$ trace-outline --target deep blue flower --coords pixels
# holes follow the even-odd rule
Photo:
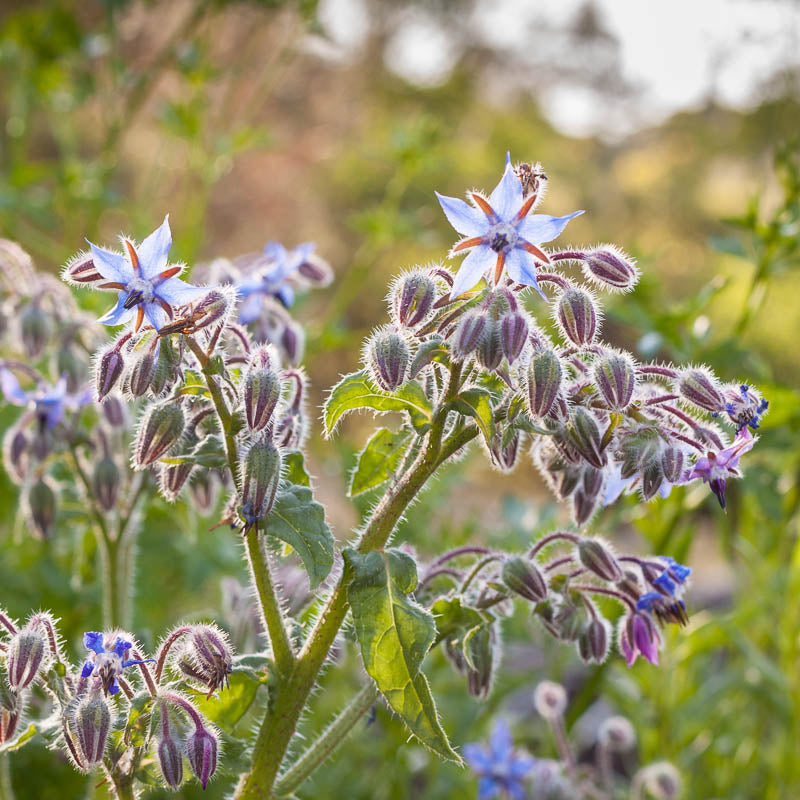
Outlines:
[[[524,800],[527,796],[523,779],[535,765],[535,759],[528,755],[514,750],[510,729],[504,720],[498,720],[493,728],[487,747],[475,743],[465,745],[463,749],[464,758],[479,778],[478,794],[479,800],[488,800],[504,793],[515,800]]]
[[[682,625],[688,624],[685,602],[680,597],[672,596],[666,596],[658,592],[646,592],[639,597],[636,604],[637,611],[645,612],[654,616],[661,623],[673,622]]]
[[[92,397],[92,392],[90,388],[76,394],[68,394],[66,388],[66,378],[62,377],[53,387],[41,382],[34,390],[28,391],[23,390],[18,380],[11,370],[0,365],[0,390],[7,401],[14,405],[31,408],[42,429],[52,429],[60,423],[66,410],[74,411],[89,403]]]
[[[748,427],[754,430],[759,429],[762,416],[766,413],[769,407],[769,401],[759,396],[748,384],[742,384],[737,387],[729,387],[726,392],[725,410],[730,419],[737,427],[737,434]]]
[[[119,693],[119,685],[117,679],[122,673],[125,668],[154,661],[154,659],[139,660],[126,658],[134,643],[124,640],[121,636],[116,636],[111,644],[111,636],[107,641],[102,632],[85,632],[84,637],[84,645],[92,654],[84,664],[80,676],[85,679],[93,675],[99,679],[104,690],[108,693],[113,695]]]
[[[537,263],[550,264],[549,257],[538,245],[553,240],[563,231],[569,221],[584,212],[578,211],[563,217],[530,214],[538,198],[534,193],[524,198],[522,185],[515,173],[508,154],[502,179],[488,198],[477,192],[470,192],[466,195],[472,204],[436,193],[446,217],[455,230],[465,237],[452,248],[450,257],[465,251],[470,251],[458,270],[451,293],[451,298],[457,297],[475,286],[490,269],[494,269],[494,284],[499,283],[504,271],[515,282],[535,288],[544,297],[538,284],[536,271]]]
[[[692,572],[691,568],[678,562],[673,558],[669,556],[658,556],[659,559],[667,564],[667,571],[674,580],[681,584],[684,584]]]
[[[95,269],[106,281],[96,284],[96,288],[119,291],[117,304],[97,321],[112,326],[123,324],[135,316],[135,330],[139,329],[145,318],[157,330],[161,328],[173,317],[175,308],[182,306],[208,293],[208,287],[197,287],[183,281],[178,277],[186,267],[180,264],[168,266],[168,254],[173,242],[167,216],[160,227],[137,246],[127,238],[122,238],[125,254],[116,253],[97,246],[89,242]]]

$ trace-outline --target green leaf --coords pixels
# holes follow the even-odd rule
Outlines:
[[[483,389],[473,388],[461,392],[454,402],[455,409],[463,414],[474,418],[486,442],[490,443],[495,433],[495,427],[490,393]]]
[[[408,375],[410,379],[414,379],[424,367],[434,361],[441,363],[446,363],[449,354],[447,346],[442,339],[432,339],[421,344],[418,348],[414,358],[409,367]]]
[[[477,626],[481,626],[488,618],[479,611],[471,607],[462,605],[462,598],[457,596],[447,598],[443,597],[438,599],[432,606],[431,611],[435,618],[439,641],[451,640],[460,638]]]
[[[376,431],[360,454],[357,466],[353,473],[349,493],[351,497],[377,487],[393,476],[402,459],[410,434],[406,429],[396,433],[382,427]]]
[[[304,460],[304,456],[302,452],[298,450],[283,452],[283,465],[285,478],[290,483],[307,487],[311,486],[310,478],[306,470]]]
[[[430,424],[432,415],[432,407],[421,386],[411,380],[393,393],[382,392],[370,380],[365,370],[345,376],[330,392],[324,407],[324,420],[326,435],[330,437],[339,421],[343,416],[353,411],[367,408],[379,413],[395,411],[407,411],[416,430],[421,433],[427,430]]]
[[[229,685],[210,698],[203,694],[199,694],[193,697],[193,701],[203,715],[224,731],[233,736],[247,733],[247,730],[239,730],[237,726],[244,720],[256,700],[259,689],[267,683],[266,673],[260,673],[250,669],[235,669],[229,677]],[[247,721],[242,727],[249,730],[251,722]]]
[[[125,741],[132,746],[137,747],[145,746],[151,722],[154,703],[152,696],[147,692],[139,692],[131,700],[125,728]]]
[[[20,733],[14,738],[0,746],[0,753],[18,750],[34,738],[38,732],[38,729],[35,723],[31,722],[25,730]]]
[[[329,573],[333,564],[334,538],[325,520],[324,507],[314,500],[311,491],[308,487],[284,482],[279,491],[273,509],[263,520],[259,529],[268,536],[273,536],[291,546],[298,553],[309,576],[311,588],[316,588]]]
[[[417,585],[416,566],[412,558],[398,550],[378,551],[362,554],[349,547],[343,554],[350,577],[347,591],[354,618],[355,629],[366,671],[371,676],[393,710],[401,716],[413,734],[425,745],[444,758],[460,763],[461,759],[453,750],[440,723],[434,701],[426,678],[420,671],[420,666],[436,635],[436,628],[432,615],[405,596]]]
[[[173,465],[185,463],[189,463],[208,468],[223,468],[227,463],[224,446],[221,438],[213,433],[202,439],[190,453],[159,459],[162,463]]]

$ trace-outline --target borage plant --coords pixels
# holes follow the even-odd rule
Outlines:
[[[23,488],[34,526],[43,534],[56,523],[56,492],[84,498],[98,535],[105,585],[105,631],[85,634],[86,663],[69,663],[51,615],[36,613],[23,625],[4,613],[1,741],[7,750],[41,734],[83,770],[101,769],[119,797],[131,797],[159,781],[176,790],[190,771],[204,786],[215,771],[239,776],[235,798],[288,797],[326,759],[380,695],[420,742],[446,760],[462,763],[442,724],[422,664],[429,650],[440,645],[474,697],[487,697],[500,656],[500,624],[513,601],[523,602],[554,638],[575,645],[584,661],[603,662],[615,645],[630,667],[640,657],[658,664],[662,625],[688,621],[683,594],[691,570],[668,556],[618,555],[605,540],[582,532],[598,508],[635,491],[646,501],[688,481],[706,481],[724,508],[727,479],[736,477],[767,404],[751,386],[721,384],[707,367],[642,363],[599,340],[601,313],[595,290],[630,291],[639,279],[635,264],[616,247],[546,250],[572,218],[534,214],[547,182],[539,166],[509,162],[490,196],[438,197],[448,220],[462,236],[449,255],[467,255],[455,271],[440,265],[416,268],[398,277],[388,293],[390,320],[364,342],[364,368],[346,376],[331,390],[322,412],[326,436],[352,411],[398,412],[403,424],[374,432],[352,471],[350,495],[381,492],[362,528],[339,553],[304,466],[303,447],[308,429],[307,378],[299,366],[303,333],[288,311],[296,290],[327,284],[331,271],[307,244],[290,252],[272,243],[260,255],[214,262],[204,270],[210,286],[188,285],[168,259],[171,237],[167,221],[139,245],[124,237],[119,253],[93,245],[64,268],[67,282],[116,294],[116,304],[100,321],[123,329],[95,358],[93,390],[104,412],[100,419],[76,384],[49,385],[42,372],[15,359],[2,362],[2,388],[8,400],[28,408],[7,438],[5,463]],[[178,626],[149,657],[125,628],[139,506],[156,492],[172,503],[187,486],[211,505],[211,485],[225,485],[230,495],[221,518],[244,542],[267,647],[263,652],[235,655],[225,635],[211,624]],[[475,542],[444,553],[423,565],[393,539],[400,520],[433,475],[478,440],[495,468],[509,472],[525,448],[558,498],[570,505],[575,526],[549,533],[519,553],[500,552]],[[294,738],[326,662],[348,619],[353,633],[340,646],[359,648],[365,672],[363,687],[326,729],[302,751]],[[47,299],[58,292],[49,284],[32,297],[6,291],[22,330],[8,337],[40,352],[45,329],[56,315],[86,349],[95,332],[78,323],[77,307]],[[274,573],[286,557],[301,561],[311,590],[307,606],[289,613]],[[526,307],[547,306],[561,341],[555,342]],[[139,407],[136,432],[126,429],[125,405]],[[59,486],[46,475],[66,459]],[[579,266],[582,281],[559,269]]]

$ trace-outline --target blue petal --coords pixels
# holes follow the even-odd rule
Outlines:
[[[270,239],[265,245],[263,251],[263,255],[269,259],[279,263],[281,263],[286,260],[287,254],[286,248],[279,242]]]
[[[116,695],[119,691],[119,686],[115,679],[113,679],[108,688],[108,692],[112,695]]]
[[[123,255],[112,252],[97,246],[87,240],[92,253],[95,269],[108,281],[126,284],[133,279],[134,275],[131,265]]]
[[[527,800],[528,795],[523,784],[517,780],[512,781],[508,781],[505,788],[509,796],[514,800]]]
[[[160,227],[148,236],[136,249],[140,265],[141,277],[146,280],[153,280],[165,269],[168,259],[168,254],[172,244],[172,237],[167,215]]]
[[[117,637],[116,641],[113,647],[113,652],[117,654],[121,658],[123,657],[124,653],[132,647],[132,643],[124,640],[120,637]]]
[[[209,287],[198,287],[183,281],[177,277],[173,277],[163,281],[156,288],[155,295],[163,300],[173,307],[182,306],[202,296],[206,295],[209,291]]]
[[[25,406],[28,402],[28,395],[21,387],[17,378],[9,369],[2,367],[0,370],[0,388],[5,398],[8,402],[18,406]]]
[[[81,677],[85,679],[89,677],[92,673],[94,669],[94,664],[91,662],[86,662],[83,666],[81,673]]]
[[[148,321],[156,331],[160,330],[168,322],[169,317],[166,311],[157,303],[154,302],[144,305],[145,315]]]
[[[85,632],[83,640],[84,645],[87,649],[99,654],[106,652],[103,642],[103,634],[100,632]]]
[[[509,767],[509,776],[516,779],[521,778],[528,774],[535,764],[537,760],[526,754],[517,754],[513,758]]]
[[[458,269],[450,295],[451,299],[455,298],[474,287],[481,279],[488,269],[492,268],[496,264],[497,254],[487,245],[479,245],[469,252]]]
[[[120,292],[116,306],[111,309],[104,315],[97,320],[100,323],[111,326],[119,325],[128,321],[134,315],[134,309],[125,309],[124,304],[128,297],[128,292]]]
[[[610,473],[607,478],[603,493],[602,505],[607,506],[616,501],[619,497],[630,485],[634,479],[633,477],[626,479],[622,478],[620,470],[618,466],[614,464],[614,471]]]
[[[155,659],[150,658],[142,660],[130,659],[122,661],[122,667],[125,668],[132,666],[144,664],[149,663],[155,663]]]
[[[460,199],[441,195],[436,191],[436,196],[449,222],[455,230],[465,236],[472,237],[482,236],[488,230],[490,223],[482,212]]]
[[[677,584],[672,579],[668,572],[666,571],[653,580],[653,585],[657,586],[665,591],[669,594],[674,596],[677,589]]]
[[[257,319],[260,315],[263,303],[263,297],[259,294],[250,294],[240,306],[238,319],[240,323],[246,325]]]
[[[655,592],[647,592],[639,597],[636,604],[637,610],[651,612],[653,607],[653,606],[661,603],[662,599],[661,595]]]
[[[523,194],[521,182],[515,174],[510,161],[508,161],[502,178],[489,197],[489,203],[502,221],[511,222],[518,212],[523,204]]]
[[[44,405],[46,409],[46,427],[50,429],[54,428],[60,423],[63,418],[65,409],[63,400],[52,400],[45,403]]]
[[[276,291],[276,296],[286,308],[290,308],[294,302],[295,294],[292,288],[287,285],[283,285]]]
[[[476,772],[487,772],[491,771],[493,762],[490,756],[482,746],[474,743],[464,745],[462,750],[463,756],[468,765]]]
[[[517,226],[518,234],[531,244],[539,244],[551,241],[560,235],[570,220],[584,213],[580,210],[562,217],[536,214],[524,218]]]
[[[494,725],[490,739],[490,747],[494,761],[504,762],[508,762],[512,756],[513,750],[513,743],[510,728],[504,720],[500,719]]]
[[[502,788],[500,783],[496,779],[486,776],[479,779],[478,790],[478,796],[479,800],[490,800],[498,795]]]
[[[516,282],[524,285],[533,287],[542,297],[547,302],[547,298],[539,286],[536,271],[536,259],[524,249],[516,247],[507,252],[505,267],[507,274]]]

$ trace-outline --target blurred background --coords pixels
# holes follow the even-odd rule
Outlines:
[[[437,653],[428,665],[446,728],[458,745],[484,736],[496,711],[515,714],[520,742],[542,758],[554,754],[545,727],[532,711],[531,688],[544,677],[563,680],[571,691],[573,732],[578,739],[600,703],[630,717],[639,731],[638,761],[672,760],[685,775],[688,798],[777,799],[800,797],[800,550],[797,546],[800,408],[800,152],[800,4],[791,0],[677,0],[661,4],[622,0],[435,0],[412,2],[381,0],[227,0],[4,2],[0,8],[0,236],[20,242],[41,270],[55,272],[88,239],[111,244],[121,230],[141,240],[169,213],[175,241],[171,258],[192,264],[260,249],[269,238],[290,246],[312,239],[337,273],[332,287],[301,299],[295,315],[307,328],[306,359],[316,405],[340,374],[356,369],[362,337],[385,318],[386,284],[402,267],[444,259],[454,237],[433,195],[495,186],[505,159],[541,161],[551,181],[544,213],[588,212],[571,224],[564,244],[616,243],[637,258],[644,275],[636,293],[608,300],[605,338],[647,359],[711,362],[724,380],[751,379],[772,402],[761,440],[723,515],[705,489],[680,490],[643,508],[632,501],[600,515],[593,528],[628,549],[668,553],[695,568],[689,629],[670,636],[662,667],[609,665],[589,670],[520,615],[508,624],[509,654],[487,706],[464,698],[464,688]],[[206,532],[216,519],[183,505],[153,507],[144,524],[136,589],[136,633],[149,643],[179,619],[200,615],[226,620],[220,577],[243,579],[239,546],[229,532]],[[475,457],[451,468],[414,509],[401,532],[425,556],[469,539],[516,547],[565,520],[529,463],[503,478]],[[66,521],[53,540],[43,543],[26,536],[12,485],[1,476],[0,597],[14,615],[49,606],[60,616],[70,645],[99,623],[92,539]],[[472,777],[407,742],[400,723],[381,710],[373,728],[357,730],[343,756],[327,765],[304,796],[328,797],[346,787],[351,798],[474,797]],[[310,458],[320,497],[339,538],[344,542],[372,498],[354,506],[344,498],[347,473],[372,426],[365,417],[351,419],[334,442],[312,437]],[[50,752],[28,749],[11,763],[18,798],[83,797],[85,783]],[[316,724],[335,712],[357,674],[355,662],[317,696]],[[80,301],[100,313],[104,299],[85,294]],[[219,781],[206,794],[221,797],[227,787]],[[17,412],[0,411],[3,430]]]

